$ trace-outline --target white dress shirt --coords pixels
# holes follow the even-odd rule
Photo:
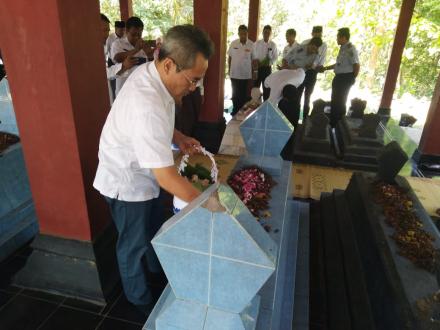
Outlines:
[[[287,44],[284,48],[283,51],[282,55],[282,59],[286,59],[287,54],[294,49],[300,46],[300,44],[299,43],[295,41],[292,45]]]
[[[348,73],[353,72],[353,64],[358,64],[359,62],[358,52],[354,46],[350,41],[345,44],[340,46],[340,47],[336,61],[336,64],[334,70],[335,74]]]
[[[130,51],[136,48],[128,41],[126,36],[114,41],[111,49],[110,56],[113,62],[116,63],[115,56],[119,53]],[[115,93],[117,96],[128,77],[138,66],[134,66],[134,67],[127,71],[126,75],[122,77],[117,77],[116,82],[116,88]],[[135,57],[148,58],[144,51],[142,49],[133,56]]]
[[[293,86],[297,87],[302,84],[305,78],[305,71],[301,68],[295,70],[287,69],[276,71],[270,74],[266,79],[264,83],[265,87],[270,88],[270,93],[269,100],[276,105],[282,96],[282,91],[284,87],[288,84],[295,85]]]
[[[99,162],[93,186],[105,196],[125,201],[146,201],[159,196],[159,186],[152,170],[154,168],[161,168],[175,165],[171,148],[171,144],[174,131],[175,102],[162,82],[154,61],[141,65],[131,74],[126,83],[126,88],[122,89],[114,103],[105,123],[100,139],[98,156]]]
[[[106,41],[105,49],[106,51],[106,56],[110,57],[111,51],[111,49],[113,42],[119,39],[120,39],[117,35],[116,33],[113,33],[109,35]]]
[[[310,54],[307,53],[307,45],[302,45],[295,48],[290,52],[287,55],[285,59],[289,65],[295,65],[306,70],[307,70],[307,66],[312,66],[312,68],[315,62],[318,55],[314,53]]]
[[[327,49],[327,45],[324,41],[321,46],[318,49],[318,55],[315,60],[313,64],[313,66],[314,68],[318,66],[324,66],[326,58]],[[307,45],[311,40],[312,39],[308,39],[304,41],[303,41],[301,45]]]
[[[267,57],[269,58],[270,65],[271,65],[277,60],[278,54],[277,48],[276,44],[272,41],[271,40],[266,43],[263,39],[254,43],[253,48],[253,55],[252,53],[253,59],[259,60],[260,62]]]
[[[230,78],[235,79],[252,79],[252,52],[253,42],[247,38],[246,44],[242,44],[239,39],[237,39],[231,43],[227,54],[231,57]]]

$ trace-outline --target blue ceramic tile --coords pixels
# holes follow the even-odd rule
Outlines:
[[[258,246],[265,254],[271,261],[270,266],[275,267],[277,251],[277,245],[270,237],[261,225],[240,200],[237,204],[232,213],[232,214],[247,233],[251,236]]]
[[[241,131],[244,143],[245,143],[247,152],[250,154],[257,155],[262,155],[263,153],[265,141],[264,131],[251,129],[247,128],[242,128]]]
[[[267,113],[267,124],[266,129],[271,130],[275,130],[284,131],[292,133],[293,131],[293,126],[280,110],[278,108],[271,105],[272,106],[268,106]]]
[[[218,308],[227,311],[238,313],[242,311],[253,298],[261,287],[273,272],[273,268],[264,267],[260,267],[253,265],[224,259],[213,256],[211,262],[211,281],[210,302],[210,306]]]
[[[214,217],[213,228],[212,254],[225,257],[236,260],[242,261],[274,268],[274,264],[264,252],[257,244],[253,238],[239,225],[238,221],[229,215],[224,213],[216,213]],[[254,226],[260,226],[259,224],[254,221]]]
[[[223,330],[228,329],[241,330],[245,330],[241,317],[238,313],[230,313],[219,310],[212,308],[208,308],[207,315],[204,329],[215,330]]]
[[[192,300],[206,304],[208,300],[208,289],[209,255],[195,253],[190,251],[173,248],[154,243],[153,244],[154,248],[174,293],[177,298]]]
[[[280,156],[280,154],[282,150],[291,136],[291,132],[271,131],[267,131],[265,134],[265,142],[264,155],[267,156]]]
[[[210,244],[211,222],[212,213],[203,208],[197,208],[179,220],[169,229],[154,238],[154,242],[157,244],[162,244],[208,253]]]
[[[268,104],[265,102],[243,121],[240,126],[240,131],[242,127],[243,128],[264,129],[266,128],[266,116]]]
[[[183,300],[175,299],[159,316],[156,321],[156,328],[159,330],[203,330],[207,311],[207,307],[201,304]]]
[[[260,296],[255,296],[253,300],[248,305],[240,314],[233,313],[229,313],[224,311],[213,308],[209,308],[207,314],[205,325],[205,329],[214,330],[223,330],[227,329],[240,330],[238,329],[248,330],[255,329],[256,324],[260,305]]]
[[[262,157],[261,159],[260,166],[269,174],[273,176],[278,176],[281,174],[282,168],[281,170],[283,160],[279,156],[277,157]]]

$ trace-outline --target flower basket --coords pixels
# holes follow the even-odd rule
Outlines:
[[[213,155],[201,146],[198,150],[204,155],[208,157],[211,161],[211,171],[209,171],[205,168],[199,164],[195,166],[188,164],[189,156],[190,155],[186,154],[182,157],[181,162],[178,169],[179,174],[185,177],[190,180],[194,187],[202,191],[209,187],[210,184],[217,182],[218,176],[218,169]],[[173,211],[175,215],[177,213],[189,204],[176,196],[174,196],[173,201]]]

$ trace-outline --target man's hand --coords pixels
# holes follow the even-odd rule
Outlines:
[[[126,57],[122,64],[122,68],[121,73],[126,71],[130,69],[135,65],[138,63],[138,59],[131,56],[127,56],[129,57]]]
[[[143,39],[141,38],[137,40],[135,47],[136,52],[137,52],[143,49],[145,45],[145,43]]]
[[[183,134],[177,130],[174,130],[173,141],[176,145],[177,144],[182,153],[191,155],[198,152],[197,148],[201,146],[201,145],[199,141],[191,137],[187,136]]]

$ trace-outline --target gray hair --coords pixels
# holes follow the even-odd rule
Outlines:
[[[159,54],[159,62],[168,57],[172,59],[180,70],[188,69],[193,67],[197,54],[201,53],[205,59],[209,59],[214,54],[214,45],[207,33],[196,26],[187,24],[188,25],[181,25],[175,26],[168,30],[168,31],[164,38]]]

